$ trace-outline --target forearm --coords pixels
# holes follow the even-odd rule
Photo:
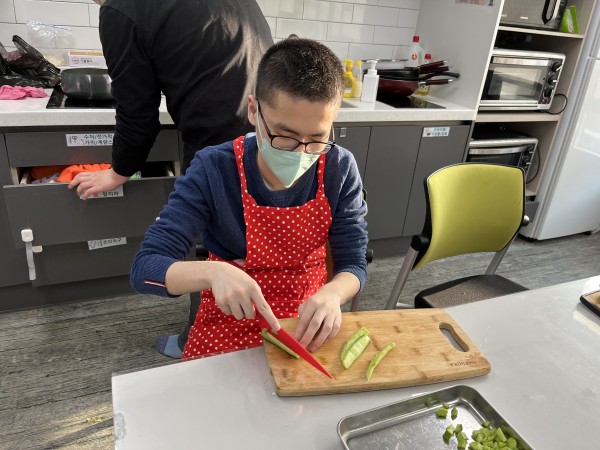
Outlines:
[[[211,281],[216,269],[219,270],[219,266],[226,263],[215,261],[180,261],[172,264],[168,269],[165,276],[165,283],[167,291],[170,295],[175,296],[202,291],[206,289],[210,289],[212,285]]]
[[[360,291],[360,281],[358,277],[351,273],[347,272],[340,272],[333,277],[330,281],[319,290],[319,293],[326,295],[331,298],[334,298],[342,305],[346,303],[354,297]]]

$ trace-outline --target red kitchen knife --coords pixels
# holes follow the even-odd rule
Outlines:
[[[305,348],[292,336],[288,332],[282,328],[277,332],[271,331],[268,323],[255,307],[256,317],[259,322],[259,326],[262,328],[266,328],[269,332],[272,335],[285,345],[295,352],[306,361],[331,379],[332,377],[324,367],[311,355],[309,351]]]

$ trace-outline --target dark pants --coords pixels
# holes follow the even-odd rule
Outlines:
[[[201,292],[190,293],[190,309],[189,314],[188,323],[183,331],[179,334],[178,339],[178,347],[183,351],[188,338],[190,327],[194,324],[200,304],[201,300]]]

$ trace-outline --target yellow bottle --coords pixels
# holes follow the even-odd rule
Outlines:
[[[344,92],[344,98],[352,98],[352,93],[354,86],[354,77],[352,73],[353,61],[348,59],[344,59],[345,65],[344,81],[345,85]]]
[[[362,70],[362,60],[357,60],[354,69],[353,73],[354,81],[354,85],[352,91],[352,98],[360,99],[362,94],[362,79],[363,75]]]

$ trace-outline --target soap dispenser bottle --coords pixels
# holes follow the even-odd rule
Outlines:
[[[379,80],[379,76],[375,68],[378,61],[372,60],[367,61],[369,68],[366,75],[364,76],[363,81],[361,101],[366,102],[372,103],[376,101]]]

